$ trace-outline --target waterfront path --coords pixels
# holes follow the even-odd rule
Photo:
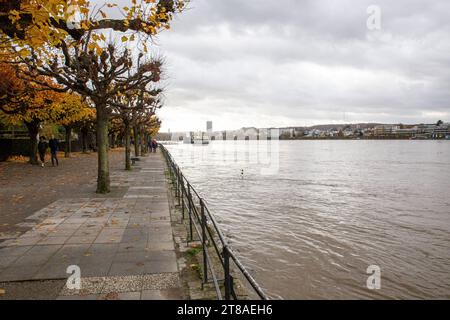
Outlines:
[[[0,299],[32,298],[55,299],[183,299],[178,270],[170,217],[168,190],[165,175],[166,167],[162,156],[159,152],[143,158],[132,171],[114,170],[111,174],[112,195],[104,197],[73,197],[69,194],[29,216],[21,225],[28,225],[31,229],[20,235],[0,242]],[[68,266],[80,267],[81,275],[81,289],[68,289],[66,285],[67,279],[70,275],[67,271]]]

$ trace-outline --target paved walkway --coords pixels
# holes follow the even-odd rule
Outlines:
[[[166,182],[164,174],[165,164],[159,152],[142,158],[132,172],[122,170],[111,173],[112,188],[125,188],[126,192],[121,197],[111,198],[70,198],[70,195],[51,204],[26,219],[32,229],[20,236],[0,243],[0,290],[4,291],[3,298],[23,298],[30,290],[24,289],[32,284],[50,287],[49,294],[43,298],[72,299],[182,299],[182,295],[171,224]],[[67,271],[68,266],[79,266],[81,273],[81,290],[70,290],[66,287]]]

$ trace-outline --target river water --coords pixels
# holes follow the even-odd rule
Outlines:
[[[207,146],[180,144],[167,146],[189,180],[204,197],[242,261],[272,298],[281,299],[401,299],[450,298],[450,141],[320,141],[213,141]],[[367,285],[369,265],[380,269],[380,289],[369,290]]]

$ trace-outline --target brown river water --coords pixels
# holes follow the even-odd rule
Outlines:
[[[257,281],[273,299],[450,299],[450,141],[354,141],[213,141],[207,146],[180,144],[167,146],[189,180],[205,199],[231,244]],[[380,268],[380,290],[368,290],[366,283],[368,277],[367,268],[374,264]]]

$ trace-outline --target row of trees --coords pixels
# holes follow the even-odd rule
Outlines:
[[[103,7],[94,7],[84,0],[23,0],[19,1],[2,1],[0,8],[1,62],[10,66],[9,72],[21,81],[2,85],[1,100],[1,109],[5,114],[12,115],[27,114],[22,120],[29,126],[30,136],[35,134],[35,119],[41,117],[32,117],[33,109],[41,111],[47,109],[51,110],[51,120],[60,117],[59,121],[67,121],[67,125],[70,129],[84,108],[95,110],[95,126],[98,156],[98,169],[97,192],[106,193],[110,191],[108,148],[108,135],[115,120],[120,119],[126,137],[125,142],[129,143],[128,136],[133,126],[134,141],[145,140],[149,132],[158,127],[159,122],[155,117],[155,110],[161,107],[161,90],[158,85],[162,71],[162,61],[148,54],[148,42],[162,30],[169,29],[173,15],[185,9],[186,1],[180,0],[132,0],[129,6],[120,8],[121,18],[117,19],[108,18],[107,10],[118,7],[118,1],[106,1]],[[68,110],[58,112],[61,106],[72,107],[75,112],[70,117]],[[129,167],[129,144],[126,148],[126,167]],[[111,35],[108,41],[105,35],[108,28]],[[80,101],[76,107],[70,102]],[[121,37],[117,37],[117,33],[122,33]],[[132,42],[133,46],[126,46]]]
[[[87,150],[86,141],[86,135],[92,130],[98,131],[98,125],[97,109],[89,98],[92,95],[81,95],[71,90],[60,90],[64,87],[53,82],[51,77],[37,75],[32,72],[20,68],[20,63],[14,66],[16,61],[13,56],[3,53],[0,65],[0,122],[11,125],[24,124],[28,130],[30,141],[30,164],[38,164],[37,153],[37,138],[41,124],[50,122],[61,125],[65,128],[66,142],[66,156],[70,156],[72,130],[76,129],[82,135],[83,150]],[[159,82],[159,75],[151,78],[137,77],[134,81],[141,81],[139,85],[135,85],[125,88],[124,92],[118,90],[105,105],[104,126],[102,122],[101,132],[97,136],[97,145],[106,155],[106,160],[109,146],[108,141],[114,146],[118,138],[125,143],[125,170],[131,170],[131,153],[130,142],[132,133],[135,148],[134,153],[138,156],[145,153],[150,140],[159,131],[160,123],[155,111],[163,106],[160,97],[162,93],[162,89],[150,89],[148,82]],[[123,81],[131,80],[124,76]],[[159,69],[161,64],[157,63]]]
[[[57,92],[43,88],[35,83],[22,80],[18,75],[16,69],[10,64],[4,62],[0,64],[0,122],[7,125],[17,125],[24,124],[27,128],[30,140],[30,164],[37,164],[37,138],[41,124],[49,122],[64,126],[66,134],[66,151],[66,156],[69,156],[71,151],[70,140],[71,133],[73,128],[78,128],[89,127],[89,125],[95,118],[95,110],[91,108],[78,94],[67,92]],[[12,61],[13,57],[8,57],[3,53],[2,58],[6,61]],[[42,81],[52,81],[48,78],[40,77]]]

